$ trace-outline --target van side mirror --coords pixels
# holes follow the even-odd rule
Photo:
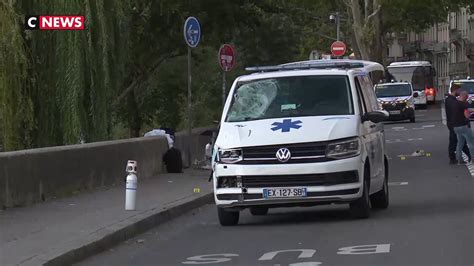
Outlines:
[[[420,97],[419,96],[418,92],[414,92],[413,95],[414,98]]]
[[[369,121],[373,122],[374,123],[379,123],[385,121],[389,116],[388,112],[384,110],[380,110],[378,111],[374,111],[366,113],[362,116],[362,122]]]

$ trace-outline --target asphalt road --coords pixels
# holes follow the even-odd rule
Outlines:
[[[466,166],[448,165],[447,146],[447,130],[441,120],[441,109],[431,105],[427,110],[417,110],[417,123],[387,123],[385,127],[390,164],[390,207],[386,210],[374,211],[369,219],[361,220],[351,219],[346,205],[300,208],[271,209],[267,216],[252,216],[247,210],[242,213],[239,226],[222,228],[218,223],[215,205],[209,205],[156,228],[109,251],[84,261],[79,265],[189,265],[203,264],[210,265],[280,265],[305,266],[328,265],[433,265],[448,266],[455,265],[474,266],[474,179]],[[417,157],[409,156],[417,150],[424,150],[425,154]],[[272,252],[296,249],[300,251],[278,252]]]

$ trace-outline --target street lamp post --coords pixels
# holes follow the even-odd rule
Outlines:
[[[331,22],[335,23],[336,25],[336,40],[339,41],[340,41],[340,13],[338,12],[334,12],[336,13],[331,14],[329,18]]]

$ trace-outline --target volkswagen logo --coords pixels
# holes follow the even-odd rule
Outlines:
[[[289,149],[285,148],[280,148],[276,153],[276,157],[278,160],[279,161],[284,163],[285,162],[289,161],[291,157],[291,153]]]

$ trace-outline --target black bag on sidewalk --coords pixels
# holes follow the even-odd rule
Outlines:
[[[165,162],[166,168],[168,173],[182,173],[183,164],[180,150],[176,149],[177,148],[172,147],[164,154],[163,159],[164,164]]]

